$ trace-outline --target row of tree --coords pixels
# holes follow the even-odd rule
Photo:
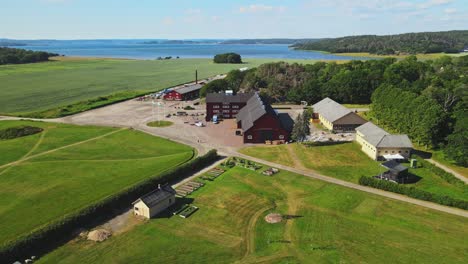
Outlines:
[[[425,53],[437,53],[441,52],[450,53],[458,53],[468,46],[468,30],[462,30],[458,31],[436,32],[409,33],[405,34],[381,36],[373,35],[350,36],[346,37],[327,39],[311,42],[304,42],[292,45],[297,49],[326,51],[336,53],[359,52],[368,52],[374,54],[391,54],[404,53],[408,54]]]
[[[257,91],[272,102],[298,102],[305,101],[312,105],[327,96],[341,103],[372,103],[373,118],[381,125],[396,132],[409,134],[412,139],[420,144],[435,147],[443,147],[447,156],[462,165],[468,165],[468,115],[467,111],[468,97],[468,55],[457,58],[445,56],[436,60],[418,61],[416,57],[411,56],[400,61],[391,58],[379,60],[357,61],[342,64],[318,62],[310,65],[290,64],[283,62],[265,64],[247,71],[231,71],[224,80],[213,81],[202,88],[202,96],[208,92],[217,92],[229,89],[248,92]]]
[[[32,63],[39,62],[48,61],[49,57],[58,56],[60,55],[58,54],[39,51],[35,51],[20,49],[0,47],[0,65],[9,64],[17,64]]]

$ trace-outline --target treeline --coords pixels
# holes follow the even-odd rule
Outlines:
[[[240,55],[236,53],[226,53],[222,54],[218,54],[214,56],[214,63],[225,63],[238,64],[242,63],[242,60]]]
[[[422,145],[444,148],[446,156],[463,166],[468,166],[468,73],[468,56],[458,58],[444,57],[433,61],[421,62],[414,57],[410,57],[400,62],[390,65],[386,70],[384,75],[385,81],[372,95],[371,115],[378,120],[379,124],[400,133],[406,133],[415,141]]]
[[[9,64],[17,64],[32,63],[39,62],[48,61],[49,57],[59,56],[59,54],[51,53],[40,51],[35,51],[20,49],[0,47],[0,65]]]
[[[468,201],[458,199],[443,195],[433,193],[429,192],[413,187],[408,187],[402,184],[399,184],[370,177],[362,176],[359,180],[359,184],[364,186],[368,186],[379,189],[396,193],[408,196],[412,198],[423,200],[436,203],[443,205],[460,208],[468,211]]]
[[[374,54],[395,54],[438,53],[442,52],[449,53],[458,53],[468,46],[468,30],[461,30],[459,31],[435,32],[409,33],[405,34],[381,36],[373,35],[351,36],[338,38],[324,39],[317,41],[294,44],[293,47],[297,49],[326,51],[334,53],[363,52],[368,52]]]
[[[317,102],[325,97],[329,97],[340,103],[361,104],[372,103],[372,115],[380,124],[396,132],[409,134],[411,139],[422,145],[444,148],[447,157],[464,166],[468,166],[468,115],[467,111],[468,97],[468,55],[456,58],[445,56],[435,60],[419,61],[413,55],[400,61],[390,58],[379,60],[357,61],[341,64],[320,62],[308,65],[290,64],[284,62],[270,63],[242,72],[237,70],[229,72],[225,79],[210,83],[204,90],[217,92],[229,89],[236,91],[258,91],[272,102],[291,102],[298,103],[304,100],[310,104]]]

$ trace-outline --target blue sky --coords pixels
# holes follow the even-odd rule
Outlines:
[[[441,31],[457,29],[468,29],[468,0],[305,0],[271,1],[173,0],[0,0],[0,38],[33,39],[92,39],[115,38],[162,38],[179,39],[202,38],[271,38],[275,37],[294,38],[315,38],[365,34],[388,34],[425,31]]]

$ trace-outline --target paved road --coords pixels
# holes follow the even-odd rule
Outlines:
[[[432,159],[426,159],[427,161],[444,170],[447,172],[451,173],[456,177],[464,182],[466,183],[464,184],[468,184],[468,178],[467,178],[459,173],[444,165]]]

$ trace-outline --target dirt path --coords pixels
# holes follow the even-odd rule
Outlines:
[[[468,178],[450,168],[432,159],[427,159],[425,160],[440,168],[452,174],[457,178],[461,180],[467,184],[468,184]]]
[[[6,167],[13,166],[30,159],[48,154],[64,149],[82,144],[92,141],[100,139],[105,137],[119,132],[126,129],[127,128],[121,128],[121,129],[104,134],[93,138],[88,139],[83,141],[77,142],[57,148],[43,152],[33,155],[27,156],[16,161],[5,164],[0,166],[0,169]],[[30,152],[34,151],[34,146],[33,148]],[[41,142],[38,143],[41,143],[43,139],[40,139]]]
[[[291,157],[295,168],[304,169],[306,169],[295,151],[294,152],[293,146],[294,145],[290,144],[286,146],[286,148],[288,152]]]

